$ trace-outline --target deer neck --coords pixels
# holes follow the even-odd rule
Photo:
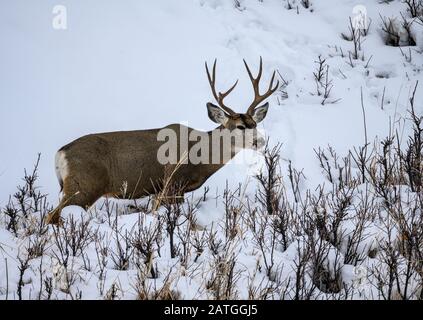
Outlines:
[[[215,152],[218,150],[221,157],[220,161],[217,163],[214,161],[209,162],[214,166],[219,168],[223,166],[238,154],[243,148],[237,148],[231,138],[229,142],[222,138],[219,138],[219,134],[220,134],[226,130],[226,132],[230,132],[222,125],[208,132],[210,144],[209,153],[211,159],[214,151]]]

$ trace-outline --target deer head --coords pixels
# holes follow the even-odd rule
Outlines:
[[[262,74],[262,59],[260,56],[260,62],[258,75],[254,78],[247,63],[243,60],[250,79],[252,83],[254,92],[254,99],[245,113],[237,113],[227,106],[225,105],[224,100],[233,90],[237,86],[238,80],[234,83],[234,85],[225,92],[217,92],[216,87],[216,61],[215,59],[211,75],[206,62],[205,65],[209,83],[214,97],[218,105],[211,103],[207,103],[208,115],[210,119],[216,123],[220,124],[225,128],[231,130],[238,129],[242,131],[248,131],[251,129],[256,129],[257,123],[261,122],[266,116],[269,104],[265,103],[259,107],[260,102],[261,103],[278,89],[279,85],[279,81],[278,80],[274,86],[275,72],[274,70],[267,90],[264,94],[260,94],[259,88],[259,84]]]

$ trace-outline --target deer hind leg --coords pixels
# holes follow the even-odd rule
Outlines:
[[[95,196],[82,193],[75,193],[69,196],[64,196],[57,207],[49,213],[46,219],[46,223],[58,224],[60,221],[60,216],[62,209],[67,206],[76,205],[86,209],[92,205],[101,195],[93,197]]]
[[[55,209],[50,212],[46,218],[46,223],[56,224],[60,223],[60,215],[63,208],[67,206],[74,205],[87,209],[94,204],[94,202],[100,198],[105,192],[103,187],[101,187],[101,184],[88,186],[81,185],[78,181],[87,181],[81,179],[88,178],[86,177],[80,179],[70,178],[65,179],[63,183],[63,197],[58,205]],[[101,179],[98,181],[101,182]]]

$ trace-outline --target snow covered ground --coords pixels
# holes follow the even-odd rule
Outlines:
[[[59,202],[59,188],[54,171],[54,153],[63,145],[87,133],[153,128],[180,122],[198,129],[211,130],[215,125],[207,118],[206,103],[212,99],[203,63],[218,58],[218,80],[222,87],[228,87],[237,78],[241,82],[226,102],[239,112],[246,110],[252,98],[252,89],[242,62],[244,58],[256,69],[262,55],[266,81],[276,68],[287,84],[270,99],[270,110],[262,126],[272,144],[282,142],[281,155],[282,174],[286,183],[289,162],[307,178],[301,180],[299,193],[304,194],[326,181],[314,149],[331,145],[340,157],[346,156],[348,151],[365,143],[361,94],[366,117],[367,142],[385,138],[392,128],[401,130],[404,145],[412,125],[404,120],[408,115],[409,100],[417,80],[423,80],[423,25],[416,19],[409,29],[416,46],[390,46],[385,44],[386,35],[382,30],[382,18],[395,17],[401,22],[400,12],[411,22],[406,4],[398,0],[384,2],[373,0],[363,3],[367,13],[368,32],[361,36],[361,47],[355,60],[353,41],[348,41],[350,19],[361,2],[350,0],[311,0],[309,9],[300,0],[223,0],[99,1],[60,1],[67,8],[67,30],[55,30],[52,26],[56,1],[45,0],[36,2],[1,0],[0,5],[0,181],[0,208],[5,208],[23,173],[23,168],[31,169],[39,151],[41,155],[38,185],[53,206]],[[72,298],[97,299],[111,296],[126,299],[136,298],[139,293],[134,287],[141,271],[134,254],[124,266],[117,267],[119,252],[132,249],[125,248],[125,232],[136,234],[138,227],[154,229],[159,217],[167,214],[164,207],[154,214],[143,212],[128,213],[125,201],[112,201],[117,207],[107,211],[103,199],[88,213],[77,207],[66,208],[62,216],[87,223],[92,233],[101,236],[100,241],[91,239],[83,251],[71,256],[66,269],[58,253],[57,230],[48,229],[45,254],[30,260],[30,265],[23,278],[22,295],[24,299],[39,297],[40,286],[48,277],[54,280],[52,298]],[[274,273],[267,274],[264,261],[247,218],[243,219],[236,237],[225,248],[228,262],[232,252],[238,257],[234,274],[240,274],[236,286],[237,298],[249,298],[251,283],[262,289],[292,277],[297,249],[302,247],[301,241],[292,241],[286,249],[276,244]],[[183,260],[183,244],[178,236],[179,254],[172,258],[168,238],[164,230],[161,254],[154,253],[154,264],[160,274],[155,280],[148,273],[147,285],[160,286],[172,277],[171,286],[180,298],[213,298],[213,287],[205,284],[216,269],[216,255],[210,247],[196,258],[194,246],[187,262]],[[264,158],[250,151],[243,163],[229,164],[212,176],[206,184],[210,189],[207,199],[195,210],[197,237],[207,233],[209,244],[214,229],[218,239],[225,237],[225,207],[223,194],[226,184],[234,191],[242,183],[242,198],[254,199],[257,182],[253,177]],[[18,298],[19,264],[32,238],[21,230],[15,234],[6,228],[9,220],[2,215],[0,230],[0,298]],[[348,298],[380,298],[362,278],[376,261],[368,260],[357,265],[342,264],[343,283],[360,283],[362,290]],[[325,60],[332,89],[324,104],[314,77],[319,56]],[[371,251],[380,234],[377,223],[369,227],[369,241],[361,252]],[[421,82],[414,99],[417,114],[423,113]],[[187,196],[194,203],[204,195],[201,189]],[[73,274],[72,286],[68,289],[64,279],[69,271]],[[318,290],[312,298],[334,298]],[[328,253],[331,261],[337,261],[337,249]],[[103,266],[98,253],[107,249]],[[186,220],[180,234],[191,230]],[[407,33],[401,29],[401,41],[407,41]],[[279,299],[283,295],[279,292],[266,297]],[[351,231],[355,225],[347,225],[342,227]],[[185,203],[183,212],[191,212]]]

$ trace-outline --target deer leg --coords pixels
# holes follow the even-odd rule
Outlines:
[[[176,204],[177,203],[184,203],[184,193],[182,192],[180,193],[178,193],[174,195],[175,197]]]
[[[81,207],[87,210],[97,200],[104,194],[102,188],[98,188],[92,187],[90,191],[82,191],[78,183],[71,183],[73,181],[65,180],[64,184],[63,193],[63,197],[58,206],[54,210],[50,212],[46,218],[46,223],[49,224],[49,223],[56,224],[60,223],[60,213],[64,207],[72,205],[76,205]]]
[[[184,192],[179,192],[177,193],[171,193],[165,196],[164,196],[160,194],[155,194],[153,197],[153,202],[152,209],[154,213],[161,205],[165,203],[170,204],[177,204],[175,203],[182,204],[184,201]]]
[[[74,205],[79,206],[87,210],[96,200],[102,196],[100,193],[100,195],[90,194],[78,193],[71,196],[64,196],[57,207],[49,213],[46,219],[46,223],[58,224],[60,221],[60,214],[63,208],[67,206]]]

